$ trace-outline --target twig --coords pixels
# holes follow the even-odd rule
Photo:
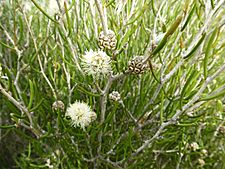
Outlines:
[[[35,49],[37,54],[39,66],[40,66],[41,72],[44,78],[51,89],[53,93],[54,98],[57,99],[57,96],[55,90],[52,85],[45,73],[43,67],[42,63],[41,62],[40,56],[39,54],[37,45],[36,40],[34,36],[34,34],[30,27],[29,23],[27,19],[27,17],[23,9],[21,8],[22,9],[22,13],[24,17],[25,21],[27,25],[27,27],[33,41]]]
[[[71,38],[68,36],[67,37],[66,39],[67,41],[73,56],[74,60],[75,63],[79,71],[83,74],[83,72],[79,64],[78,60],[78,56],[73,44]],[[67,35],[69,34],[68,33],[65,28],[63,24],[62,19],[59,23],[65,35]]]
[[[107,19],[105,6],[103,10],[102,3],[101,4],[100,0],[95,0],[95,3],[97,7],[101,21],[103,28],[104,33],[107,34],[108,34],[108,28]]]
[[[30,131],[38,138],[40,137],[40,133],[37,129],[33,128],[33,121],[30,113],[26,107],[25,107],[14,98],[3,88],[1,84],[0,85],[0,93],[1,93],[12,103],[18,108],[21,112],[26,114],[29,120],[30,124],[30,126],[25,125],[22,121],[19,121],[18,125],[19,125],[29,130]]]
[[[0,85],[0,91],[4,96],[8,98],[8,100],[14,104],[17,108],[26,114],[28,118],[31,125],[33,125],[33,122],[30,114],[27,108],[25,107],[14,98],[3,88],[1,84]]]
[[[94,0],[90,0],[89,3],[91,17],[94,19],[92,19],[94,30],[95,38],[98,38],[98,31],[96,22],[95,17],[96,19],[95,15],[94,2]]]
[[[68,94],[69,92],[68,99],[70,105],[71,102],[71,98],[73,89],[71,89],[71,76],[69,70],[67,70],[65,63],[66,62],[62,62],[63,69],[65,73],[66,77],[66,79],[68,90]],[[62,53],[62,57],[65,58],[64,46],[62,40],[61,36],[57,36],[59,37],[60,45]]]
[[[24,104],[24,103],[21,92],[20,88],[18,83],[21,71],[21,67],[20,64],[22,51],[19,50],[14,41],[6,30],[4,28],[4,32],[7,37],[14,47],[15,50],[17,54],[17,71],[16,76],[14,82],[14,84],[18,93],[20,99],[23,104]]]
[[[118,169],[124,169],[117,164],[120,162],[114,162],[109,159],[110,158],[104,159],[104,158],[100,156],[100,158],[99,159],[112,165],[112,166],[117,168]]]
[[[100,120],[100,124],[103,124],[105,120],[106,105],[107,103],[107,96],[110,88],[113,82],[114,81],[125,76],[127,74],[118,74],[114,76],[112,75],[110,75],[107,83],[104,89],[101,97],[100,100],[101,113]],[[100,153],[102,144],[102,129],[99,133],[98,137],[99,145],[98,150],[98,154]]]
[[[86,135],[86,139],[84,140],[86,140],[89,151],[89,153],[91,158],[92,159],[88,161],[93,162],[94,168],[95,169],[96,167],[96,161],[95,163],[96,159],[97,158],[94,158],[92,151],[93,151],[90,143],[90,136],[87,132]]]
[[[134,153],[132,153],[131,157],[128,159],[130,159],[135,156],[141,152],[146,148],[150,146],[152,146],[151,145],[155,139],[157,139],[159,135],[163,132],[164,128],[168,126],[168,125],[175,124],[180,115],[186,111],[190,106],[198,100],[203,92],[206,88],[208,84],[214,80],[219,74],[225,70],[225,62],[212,76],[207,78],[205,82],[199,90],[192,99],[191,101],[190,101],[185,105],[180,109],[182,110],[177,110],[174,116],[169,120],[161,125],[158,130],[152,138],[148,140],[147,139],[143,145],[136,149]]]

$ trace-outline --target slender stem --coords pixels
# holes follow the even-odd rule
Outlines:
[[[89,4],[90,6],[90,12],[93,19],[92,19],[94,30],[95,38],[98,38],[98,33],[97,26],[95,18],[96,18],[95,15],[94,1],[92,0],[90,0]]]
[[[44,78],[48,84],[51,89],[53,93],[54,98],[57,99],[57,96],[55,90],[52,85],[50,81],[46,75],[44,71],[44,70],[41,60],[38,50],[38,49],[35,37],[34,38],[34,34],[30,27],[29,23],[27,19],[27,17],[24,11],[22,10],[23,15],[26,23],[27,25],[27,27],[33,41],[34,46],[37,54],[38,61],[41,71],[42,74]]]
[[[101,114],[100,119],[100,124],[102,125],[104,123],[105,119],[106,108],[107,100],[107,96],[109,92],[109,90],[113,82],[114,81],[120,78],[122,78],[126,75],[124,74],[120,74],[113,76],[111,74],[106,85],[102,93],[102,95],[100,99]],[[102,143],[102,129],[99,133],[98,137],[99,145],[98,150],[98,154],[100,154]]]
[[[107,22],[106,11],[105,6],[103,10],[102,4],[99,0],[95,0],[95,3],[97,7],[100,17],[103,28],[104,33],[107,34],[108,34],[108,26]]]
[[[151,145],[155,139],[157,139],[159,135],[163,132],[164,128],[168,126],[168,125],[175,124],[179,117],[188,109],[199,99],[203,92],[205,90],[209,83],[210,83],[217,77],[225,70],[225,62],[212,76],[207,78],[205,82],[199,90],[192,99],[191,101],[190,101],[185,105],[180,109],[182,110],[177,110],[173,117],[169,120],[161,125],[158,130],[154,135],[153,137],[148,140],[145,141],[140,147],[136,149],[134,153],[132,153],[131,157],[128,159],[132,159],[130,158],[134,157],[141,152],[146,148],[150,146],[152,146]]]
[[[71,77],[70,73],[65,64],[65,62],[62,62],[63,69],[65,73],[66,77],[66,79],[68,90],[68,95],[69,93],[68,98],[69,103],[71,103],[71,97],[72,93],[71,84]],[[65,58],[65,51],[63,43],[61,36],[58,36],[59,38],[60,45],[59,45],[61,48],[62,53],[62,57]]]
[[[21,69],[21,64],[20,62],[22,57],[21,53],[22,55],[22,51],[18,49],[18,48],[15,43],[13,39],[5,29],[4,28],[4,32],[7,37],[11,43],[12,43],[17,54],[17,71],[16,76],[14,82],[14,84],[18,93],[20,99],[23,104],[24,104],[23,99],[21,95],[22,95],[21,92],[18,82],[20,77]]]
[[[25,107],[14,98],[3,88],[1,84],[0,85],[0,93],[1,93],[11,102],[21,111],[26,114],[29,120],[31,126],[33,126],[33,121],[31,116],[27,108]]]

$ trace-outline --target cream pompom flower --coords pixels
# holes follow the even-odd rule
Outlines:
[[[101,78],[99,77],[104,76],[110,73],[111,69],[111,64],[110,66],[111,61],[109,56],[104,52],[102,51],[95,51],[89,50],[91,51],[86,52],[84,56],[83,54],[82,61],[82,65],[83,69],[86,74],[91,75],[96,78]]]
[[[86,103],[82,102],[76,101],[68,107],[65,115],[71,118],[72,124],[75,127],[81,127],[84,131],[85,127],[86,127],[90,125],[90,123],[94,121],[97,117],[96,113],[91,110],[91,109]]]

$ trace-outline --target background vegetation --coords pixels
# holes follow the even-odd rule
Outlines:
[[[65,3],[33,0],[29,1],[15,0],[0,1],[0,61],[1,65],[0,92],[0,112],[1,116],[0,127],[1,137],[0,150],[0,168],[120,168],[145,168],[164,169],[177,168],[209,168],[221,169],[225,168],[225,135],[224,118],[225,64],[224,60],[225,52],[225,7],[224,0],[126,0],[65,1]],[[115,50],[106,50],[107,54],[111,57],[114,75],[97,80],[91,76],[86,76],[80,68],[80,57],[90,50],[99,51],[98,40],[98,34],[105,29],[109,29],[115,32],[117,39],[117,45]],[[84,130],[72,127],[69,120],[65,116],[66,108],[76,100],[85,101],[97,114],[97,120]],[[143,55],[153,67],[141,75],[134,75],[126,72],[129,60],[138,55]],[[113,91],[118,91],[122,99],[118,102],[108,99],[109,94]],[[53,103],[60,100],[64,103],[64,107],[54,107]]]

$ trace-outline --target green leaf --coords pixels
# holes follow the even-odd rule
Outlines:
[[[68,26],[69,32],[67,36],[69,36],[71,34],[72,30],[71,23],[70,25],[70,20],[67,7],[66,2],[64,2],[64,7],[65,9],[67,22]]]
[[[0,44],[3,46],[8,48],[12,50],[15,50],[14,47],[12,47],[6,44],[1,41],[0,40]]]
[[[20,28],[19,26],[20,30],[19,28],[20,32],[19,36],[20,35],[19,37],[18,43],[19,45],[20,41],[21,43],[24,37],[24,32],[23,21],[21,16],[18,17],[19,19],[18,18],[19,22]]]
[[[30,109],[31,112],[36,110],[42,103],[45,99],[43,97],[40,102],[34,107]]]
[[[31,154],[31,150],[32,152],[31,147],[31,142],[29,142],[28,147],[28,153],[27,157],[30,158]]]
[[[48,18],[52,21],[58,24],[58,22],[49,16],[38,4],[35,0],[31,0],[36,7]]]
[[[131,29],[127,31],[127,32],[122,39],[120,43],[119,42],[121,49],[125,44],[126,42],[127,44],[129,37],[130,39],[130,37],[135,31],[137,27],[137,25],[133,25],[135,26]],[[121,50],[120,48],[119,50]]]
[[[166,33],[163,38],[154,50],[153,49],[152,55],[156,55],[165,45],[167,42],[167,41],[169,38],[176,30],[180,24],[182,20],[183,17],[181,16],[183,15],[179,16],[176,20],[171,26]]]
[[[88,91],[82,87],[81,86],[77,86],[77,89],[83,93],[87,94],[91,96],[98,97],[100,97],[100,94],[96,94]]]
[[[208,41],[208,43],[205,50],[205,55],[203,63],[204,76],[205,78],[206,79],[208,75],[208,69],[207,64],[208,66],[208,59],[210,54],[211,48],[212,50],[212,45],[218,30],[219,29],[215,28],[210,37]]]
[[[180,103],[181,105],[186,91],[188,91],[187,93],[188,95],[191,90],[187,90],[190,86],[192,82],[196,82],[196,79],[199,77],[200,73],[201,72],[192,69],[191,67],[190,70],[187,74],[188,76],[189,74],[189,76],[186,81],[186,83],[185,83],[183,88],[182,89],[180,99]]]
[[[128,22],[125,26],[127,26],[134,23],[137,19],[138,20],[139,17],[144,14],[145,10],[147,9],[148,5],[145,5],[139,12],[137,16]]]
[[[204,97],[198,100],[201,101],[206,101],[218,98],[224,96],[225,92],[225,90],[222,90],[222,91],[215,94]]]
[[[0,129],[6,129],[15,128],[15,125],[6,125],[4,126],[0,125]]]
[[[191,19],[195,10],[196,6],[197,5],[194,5],[191,10],[186,20],[181,29],[181,31],[183,31],[187,25],[188,23]]]
[[[193,46],[193,48],[187,55],[183,57],[185,59],[191,56],[198,48],[202,43],[205,38],[206,34],[207,33],[203,33],[201,38],[200,38],[198,42],[195,46],[194,48]]]
[[[164,92],[162,92],[161,97],[160,110],[160,123],[162,124],[164,121],[164,99],[165,101],[164,96]]]
[[[34,93],[35,93],[34,91],[34,87],[33,82],[29,79],[30,93],[30,97],[28,106],[28,110],[32,107],[34,98]]]

